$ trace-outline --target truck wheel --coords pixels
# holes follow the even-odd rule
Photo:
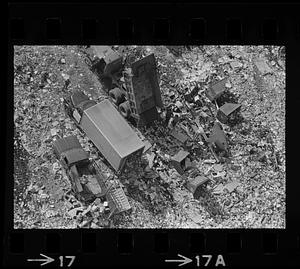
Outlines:
[[[127,118],[129,117],[131,113],[129,101],[126,101],[122,103],[119,105],[119,109],[120,113],[124,116],[123,117]]]
[[[109,95],[112,99],[112,100],[117,106],[124,101],[125,97],[125,95],[119,88],[115,88],[109,91]]]
[[[87,58],[84,60],[86,64],[88,67],[89,68],[91,69],[92,67],[92,61],[88,58]]]

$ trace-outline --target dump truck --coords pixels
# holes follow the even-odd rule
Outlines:
[[[143,152],[144,144],[135,132],[108,99],[106,99],[98,103],[90,99],[81,91],[76,91],[68,97],[64,99],[64,108],[68,116],[72,118],[81,131],[85,133],[116,172],[121,172],[126,163],[129,159],[139,159]]]
[[[129,210],[131,207],[125,194],[122,188],[117,180],[115,180],[113,175],[103,173],[94,160],[90,159],[86,151],[84,151],[76,136],[68,136],[54,141],[53,144],[54,153],[64,168],[69,179],[76,198],[83,202],[91,202],[97,198],[104,200],[107,200],[111,213],[112,214],[118,213]]]
[[[131,64],[130,68],[125,68],[123,64],[123,56],[108,46],[90,46],[88,50],[86,62],[94,73],[98,76],[101,83],[104,89],[120,112],[126,119],[132,119],[138,127],[151,123],[159,118],[157,107],[162,108],[163,106],[159,85],[154,54],[151,54]]]

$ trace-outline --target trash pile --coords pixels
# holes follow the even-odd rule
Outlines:
[[[239,154],[233,154],[231,148],[236,149],[238,145],[234,145],[232,138],[242,135],[238,130],[244,130],[243,126],[248,126],[248,119],[243,118],[242,105],[238,100],[241,93],[231,91],[236,74],[231,80],[229,76],[230,72],[226,71],[225,75],[216,77],[208,75],[194,81],[189,78],[189,86],[183,78],[187,73],[183,73],[174,83],[168,72],[171,68],[166,61],[161,60],[158,52],[156,56],[160,61],[161,85],[165,108],[161,113],[161,122],[156,125],[141,132],[153,146],[148,149],[149,166],[153,167],[159,171],[170,175],[173,168],[180,174],[179,184],[188,188],[195,197],[199,198],[198,188],[202,190],[202,196],[206,197],[203,193],[203,186],[207,185],[206,191],[216,195],[223,194],[225,199],[220,198],[222,207],[231,208],[235,203],[229,203],[229,196],[233,196],[243,200],[243,192],[246,188],[241,186],[245,183],[234,177],[230,179],[234,174],[229,170],[236,172],[242,167],[237,165],[243,156]],[[248,63],[241,61],[243,56],[237,54],[230,56],[238,59],[233,61],[225,56],[216,62],[223,64],[228,63],[235,73],[246,68]],[[250,151],[250,160],[262,162],[267,161],[263,152],[256,155]],[[202,165],[210,161],[212,165],[224,164],[221,170],[214,171],[210,166],[206,172]],[[248,159],[248,151],[244,156],[243,165]],[[212,65],[203,63],[204,68],[212,68]],[[274,157],[275,167],[278,170],[277,157]],[[242,78],[247,79],[249,75],[242,72]],[[177,66],[172,66],[172,72],[176,73]],[[172,194],[172,183],[168,187]],[[265,75],[271,73],[260,70]],[[168,81],[164,81],[164,77],[168,77]],[[177,61],[182,63],[182,58]],[[211,160],[212,156],[216,160]],[[153,165],[156,161],[157,166]],[[245,169],[242,169],[244,175]]]
[[[66,193],[65,198],[65,202],[67,206],[68,210],[66,214],[67,214],[67,218],[70,218],[75,220],[77,224],[77,227],[82,228],[103,228],[111,226],[111,221],[108,217],[110,210],[109,206],[107,201],[102,202],[100,198],[97,198],[91,203],[87,206],[81,203],[76,199],[70,193]]]
[[[101,85],[84,64],[84,56],[78,48],[54,46],[50,49],[25,47],[17,49],[15,64],[15,109],[14,122],[24,149],[29,153],[28,162],[30,184],[23,205],[15,208],[15,223],[26,223],[27,227],[50,227],[57,228],[146,227],[234,228],[285,228],[285,168],[284,99],[285,79],[283,50],[275,47],[253,46],[209,46],[182,48],[176,54],[176,49],[162,46],[118,46],[127,57],[128,64],[153,52],[156,56],[164,108],[159,111],[161,118],[150,127],[134,129],[146,145],[138,167],[134,161],[128,165],[118,179],[130,201],[132,212],[108,220],[109,210],[108,203],[98,198],[88,204],[83,204],[68,192],[70,185],[66,176],[50,150],[52,139],[57,136],[76,135],[84,148],[105,172],[112,173],[103,163],[103,158],[88,139],[76,129],[72,122],[64,115],[60,100],[67,92],[82,88],[94,99],[107,98],[101,91]],[[83,177],[81,181],[88,182],[89,178]],[[21,59],[24,55],[29,55],[28,59]],[[141,223],[143,215],[147,220]]]

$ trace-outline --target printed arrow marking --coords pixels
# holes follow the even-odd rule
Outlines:
[[[183,260],[165,260],[165,262],[180,262],[182,263],[177,266],[182,266],[191,262],[192,262],[192,259],[186,257],[182,255],[178,254],[179,257],[183,258]]]
[[[36,261],[45,262],[41,264],[41,266],[45,265],[54,261],[54,259],[43,254],[39,254],[45,258],[47,259],[27,259],[27,261]]]

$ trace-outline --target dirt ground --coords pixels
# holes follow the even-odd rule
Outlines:
[[[130,167],[119,177],[133,210],[115,216],[108,221],[98,212],[92,212],[89,205],[79,203],[70,192],[70,183],[60,164],[53,154],[52,144],[54,136],[76,135],[84,149],[101,165],[101,157],[96,149],[65,114],[62,105],[62,98],[79,89],[89,94],[90,98],[99,101],[107,97],[98,80],[85,63],[83,49],[76,46],[15,46],[14,51],[14,122],[15,126],[14,145],[14,228],[100,228],[104,227],[119,228],[285,228],[285,64],[284,48],[272,46],[205,46],[193,47],[137,46],[115,47],[125,54],[136,58],[153,53],[156,57],[163,103],[174,106],[180,119],[176,127],[186,130],[188,135],[191,126],[188,113],[182,108],[183,96],[178,89],[191,88],[195,81],[201,81],[203,86],[199,94],[203,95],[210,82],[227,77],[226,89],[241,106],[242,120],[233,126],[223,125],[229,145],[231,157],[221,164],[216,163],[211,153],[204,143],[192,133],[189,148],[194,163],[202,175],[206,176],[210,179],[197,200],[185,187],[187,177],[179,175],[168,159],[180,149],[187,149],[185,145],[171,136],[171,128],[158,122],[150,128],[133,129],[152,144],[152,148],[143,155],[141,167]],[[208,136],[215,121],[216,106],[206,100],[199,109],[201,123]],[[152,170],[160,177],[152,175],[145,177],[150,161]],[[70,213],[75,207],[81,207],[83,212],[76,215]],[[70,85],[64,90],[65,82],[69,77]],[[108,167],[102,166],[107,172],[114,173]]]

